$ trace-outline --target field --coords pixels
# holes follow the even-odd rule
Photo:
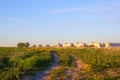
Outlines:
[[[60,61],[56,67],[55,69],[51,70],[47,76],[46,77],[47,80],[73,80],[71,79],[78,80],[83,80],[81,79],[90,80],[119,80],[120,78],[120,50],[119,48],[115,48],[107,49],[103,48],[99,49],[95,48],[84,48],[80,49],[72,48],[33,48],[35,49],[29,48],[2,48],[1,46],[0,51],[0,80],[21,80],[23,79],[25,75],[29,75],[36,76],[35,71],[41,71],[41,72],[45,70],[50,66],[53,61],[53,56],[50,54],[53,52],[57,55]]]

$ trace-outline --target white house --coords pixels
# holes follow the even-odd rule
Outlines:
[[[59,44],[55,44],[54,47],[62,47],[62,44],[58,43]]]
[[[71,43],[65,43],[64,42],[63,47],[72,47],[75,46]]]
[[[85,47],[86,46],[85,43],[82,42],[78,42],[74,44],[74,46],[79,48],[80,47]]]
[[[96,48],[104,47],[104,43],[96,42],[92,42],[87,45],[89,46],[98,47]]]
[[[120,43],[114,43],[106,42],[105,45],[106,48],[113,47],[120,47]]]

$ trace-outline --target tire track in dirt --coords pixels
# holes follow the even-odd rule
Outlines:
[[[57,54],[55,53],[57,52],[52,51],[51,54],[53,58],[53,62],[51,62],[51,66],[46,69],[47,70],[41,71],[40,72],[38,71],[39,72],[35,71],[32,72],[37,75],[33,76],[29,75],[24,77],[23,80],[48,80],[46,79],[48,75],[49,77],[50,72],[58,67],[59,65],[60,60],[59,59]]]
[[[72,54],[67,54],[67,55],[69,58],[68,65],[66,66],[62,66],[61,64],[61,68],[59,65],[56,69],[52,70],[54,71],[50,73],[50,75],[44,80],[85,80],[85,73],[84,75],[85,71],[83,69],[85,65],[85,63],[74,55]],[[56,73],[57,71],[57,75]]]
[[[85,65],[85,63],[84,62],[75,56],[71,54],[70,55],[71,57],[75,59],[74,60],[76,64],[76,66],[70,67],[66,67],[66,71],[65,72],[67,75],[68,77],[64,80],[71,80],[75,79],[76,80],[84,80],[84,76],[83,72],[84,74],[83,69]]]

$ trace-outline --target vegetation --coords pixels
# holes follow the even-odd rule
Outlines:
[[[58,76],[61,77],[59,76],[63,77],[59,79],[65,79],[65,73],[64,73],[67,66],[72,67],[72,66],[76,66],[74,60],[71,56],[68,55],[71,54],[78,57],[80,59],[84,62],[85,62],[85,65],[83,69],[85,72],[85,77],[83,78],[90,80],[88,79],[93,80],[116,80],[120,79],[120,63],[119,65],[120,61],[120,49],[102,49],[90,48],[78,49],[70,48],[65,49],[61,48],[63,49],[58,49],[56,50],[58,53],[60,60],[60,65],[61,65],[59,69],[58,67],[58,70],[53,71],[51,74],[52,79],[58,77]]]
[[[40,48],[44,47],[40,44],[37,46]]]
[[[0,48],[0,71],[1,75],[0,76],[0,80],[19,80],[24,74],[28,74],[31,71],[40,71],[46,69],[50,64],[50,63],[52,60],[50,52],[47,50],[43,50],[45,51],[31,49],[19,48]]]
[[[68,66],[69,67],[75,67],[76,65],[74,57],[72,57],[75,56],[82,60],[85,64],[84,69],[83,69],[85,72],[85,78],[89,80],[116,80],[120,79],[120,49],[105,49],[87,48],[78,49],[74,48],[42,48],[44,47],[36,48],[20,48],[22,47],[14,48],[2,48],[1,46],[0,51],[0,71],[1,75],[0,76],[0,80],[19,80],[21,79],[23,75],[30,73],[32,71],[40,71],[46,69],[49,65],[50,67],[50,62],[53,61],[50,53],[51,51],[55,51],[57,54],[60,60],[60,64],[58,68],[58,69],[55,70],[50,73],[52,74],[48,75],[52,77],[48,79],[57,79],[59,76],[59,79],[64,79],[69,76],[66,75],[65,72]],[[72,56],[70,55],[74,55]]]
[[[47,43],[45,47],[50,47],[49,43],[48,45]]]
[[[86,64],[87,69],[85,70],[89,73],[88,74],[87,78],[102,79],[101,78],[103,79],[110,78],[112,79],[113,78],[117,79],[115,78],[120,78],[120,72],[114,72],[116,71],[112,70],[117,68],[118,71],[120,71],[120,63],[119,65],[120,61],[120,49],[97,49],[91,48],[93,49],[89,48],[91,49],[85,49],[71,50],[72,53],[75,53],[73,54],[79,57],[79,58],[83,60]],[[108,72],[108,70],[110,70],[111,68],[111,72]],[[115,74],[110,74],[110,73],[114,73]]]
[[[32,45],[32,48],[36,48],[37,46],[36,45]]]
[[[18,42],[17,47],[22,48],[24,47],[27,48],[31,45],[27,42],[25,43],[19,43]]]

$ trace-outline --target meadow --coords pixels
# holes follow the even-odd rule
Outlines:
[[[0,80],[21,80],[21,77],[26,74],[33,74],[29,72],[32,71],[34,71],[46,69],[49,65],[49,64],[52,60],[51,54],[50,54],[48,50],[41,50],[43,51],[34,49],[18,48],[0,48]]]
[[[108,48],[110,49],[103,48],[97,49],[99,48],[80,48],[82,49],[74,48],[8,48],[2,48],[1,46],[0,51],[0,80],[22,80],[22,77],[27,74],[32,75],[36,75],[31,73],[33,72],[31,71],[40,71],[45,70],[48,66],[49,68],[50,64],[53,60],[51,55],[51,51],[55,51],[58,56],[60,60],[59,67],[55,70],[51,71],[50,75],[49,76],[49,80],[63,80],[69,78],[69,77],[66,73],[66,71],[71,70],[71,72],[75,70],[77,66],[75,57],[76,57],[82,61],[84,62],[84,66],[80,71],[80,72],[78,71],[77,75],[80,76],[74,79],[77,80],[81,80],[79,79],[83,78],[86,80],[119,80],[120,78],[120,49],[118,48]],[[82,75],[83,75],[82,78],[81,75]]]

